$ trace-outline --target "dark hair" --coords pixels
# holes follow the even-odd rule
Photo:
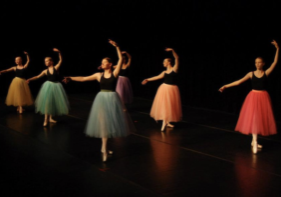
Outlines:
[[[102,58],[108,61],[109,63],[113,63],[111,59],[112,58],[106,57],[104,58]]]
[[[256,59],[261,59],[263,63],[265,63],[264,58],[263,58],[259,56],[260,57],[256,57]]]

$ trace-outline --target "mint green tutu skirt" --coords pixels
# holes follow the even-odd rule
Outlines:
[[[116,92],[101,91],[97,94],[91,109],[85,132],[87,136],[99,138],[105,138],[124,137],[128,135],[134,128],[132,122],[123,106],[119,96]]]
[[[61,83],[60,82],[56,82],[46,81],[41,87],[41,88],[39,92],[35,101],[36,112],[40,112],[42,114],[54,115],[59,115],[68,114],[69,110],[69,104],[67,96],[63,87]]]

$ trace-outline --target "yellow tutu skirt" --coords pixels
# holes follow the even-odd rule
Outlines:
[[[31,94],[30,89],[27,83],[26,84],[26,80],[18,77],[15,77],[11,83],[9,88],[8,93],[6,100],[6,105],[11,106],[9,105],[18,106],[26,106],[33,105],[33,99]]]

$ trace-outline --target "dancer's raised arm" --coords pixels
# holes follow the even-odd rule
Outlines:
[[[275,56],[274,61],[269,68],[265,71],[267,76],[272,72],[276,65],[278,61],[279,52],[279,48],[278,44],[274,39],[271,43],[276,47],[276,52]]]
[[[162,73],[157,76],[146,79],[142,81],[142,85],[145,85],[147,82],[152,81],[158,80],[164,78],[165,74],[165,71],[162,72]]]
[[[249,72],[249,73],[244,76],[244,77],[239,80],[233,82],[229,84],[223,86],[218,90],[221,92],[222,92],[227,88],[234,87],[232,86],[237,86],[241,84],[249,79],[251,79],[252,73],[253,72]]]
[[[170,48],[166,48],[165,51],[172,51],[173,55],[173,56],[175,59],[175,63],[173,67],[174,72],[178,72],[179,66],[179,58],[178,54],[173,50],[175,49]]]
[[[62,57],[61,53],[57,48],[53,48],[53,51],[58,53],[59,57],[59,62],[55,65],[55,69],[58,70],[60,68],[62,61]]]
[[[131,64],[131,59],[132,59],[130,54],[128,52],[124,51],[123,50],[122,54],[127,55],[128,60],[125,66],[127,69]]]
[[[25,50],[24,53],[26,55],[27,61],[24,66],[24,68],[27,68],[30,62],[30,59],[28,54]]]
[[[111,44],[116,48],[119,60],[118,58],[118,62],[114,71],[113,72],[113,73],[116,78],[119,74],[122,66],[122,61],[123,59],[121,51],[119,47],[116,42],[109,39],[109,43]]]

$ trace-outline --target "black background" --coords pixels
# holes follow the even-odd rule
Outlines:
[[[97,72],[102,58],[108,56],[117,61],[116,51],[107,41],[108,37],[119,43],[121,49],[129,52],[132,56],[132,64],[129,72],[135,96],[152,99],[158,87],[162,81],[152,82],[144,86],[140,85],[143,79],[157,75],[164,70],[162,63],[165,57],[173,57],[170,53],[164,51],[165,47],[173,47],[180,56],[180,64],[179,85],[183,104],[189,106],[223,111],[231,113],[238,113],[245,97],[251,89],[250,80],[240,86],[228,89],[222,94],[217,91],[223,85],[241,78],[249,72],[255,70],[254,59],[258,56],[264,57],[266,64],[266,69],[272,63],[275,53],[275,48],[270,42],[274,39],[280,43],[280,9],[277,4],[278,0],[257,1],[235,0],[185,0],[163,1],[141,0],[100,0],[91,1],[81,0],[74,3],[67,1],[24,1],[6,0],[1,2],[1,55],[0,70],[6,69],[14,65],[14,58],[20,55],[25,59],[23,52],[25,50],[29,52],[31,60],[28,71],[28,78],[39,74],[45,68],[44,57],[51,56],[57,61],[57,54],[52,51],[53,46],[61,50],[64,59],[60,72],[62,76],[87,76]],[[280,117],[281,106],[280,102],[281,96],[280,66],[279,63],[274,71],[270,76],[269,91],[273,103],[275,114]],[[73,82],[65,86],[67,93],[93,93],[99,91],[98,82],[75,83]],[[14,73],[7,73],[0,76],[0,96],[5,96]],[[45,78],[29,83],[35,97]]]

